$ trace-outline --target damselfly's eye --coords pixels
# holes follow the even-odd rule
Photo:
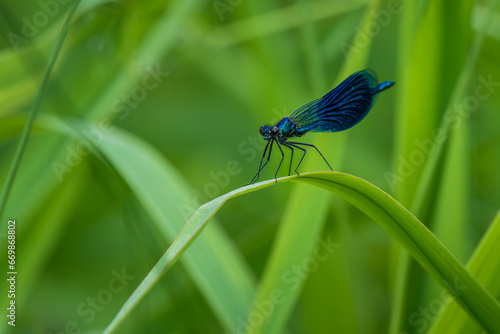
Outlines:
[[[264,136],[266,132],[266,128],[268,128],[264,125],[260,127],[260,134]]]

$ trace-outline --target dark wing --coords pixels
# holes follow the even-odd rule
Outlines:
[[[371,70],[365,70],[354,73],[335,88],[321,98],[313,101],[301,107],[292,114],[289,118],[298,126],[298,132],[304,133],[308,131],[319,132],[336,132],[345,130],[352,127],[364,118],[374,104],[377,94],[381,91],[389,87],[394,83],[386,82],[379,86],[375,73]]]

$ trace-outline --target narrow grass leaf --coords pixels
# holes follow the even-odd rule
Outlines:
[[[34,122],[39,109],[40,103],[43,97],[53,68],[60,52],[70,26],[71,20],[79,4],[80,0],[75,0],[72,4],[68,12],[66,20],[63,26],[56,44],[53,51],[51,58],[45,73],[41,84],[37,94],[31,106],[30,113],[26,124],[22,134],[5,184],[0,197],[0,217],[2,217],[4,208],[20,164],[22,158],[27,145]]]
[[[274,291],[281,291],[284,296],[284,303],[275,303],[271,316],[266,316],[260,324],[249,324],[249,332],[254,333],[273,333],[282,332],[299,297],[305,279],[300,280],[292,290],[288,281],[282,277],[295,265],[303,262],[306,257],[310,256],[316,244],[327,215],[331,198],[330,194],[300,184],[295,186],[284,212],[272,251],[258,289],[258,294],[253,312],[258,312],[257,306],[273,299]],[[341,71],[339,82],[357,70],[366,66],[371,44],[371,38],[362,50],[353,47],[346,54],[346,61]],[[342,164],[342,154],[344,149],[346,134],[337,134],[337,139],[334,144],[325,136],[316,139],[315,144],[322,149],[325,156],[334,156],[335,168],[339,168]],[[375,19],[370,13],[380,7],[380,1],[375,1],[366,11],[354,40],[367,29],[367,25]],[[313,46],[315,42],[307,40],[314,37],[314,32],[310,27],[306,29],[305,51],[312,68],[315,58]],[[313,79],[317,81],[314,85],[319,88],[322,79],[320,74],[313,74]],[[304,163],[304,169],[309,170],[313,169],[314,160],[310,160]],[[311,72],[316,73],[322,70],[320,68]],[[345,318],[350,319],[351,315]]]
[[[127,91],[131,87],[145,74],[148,66],[158,66],[159,60],[169,51],[174,48],[176,42],[184,28],[188,17],[201,6],[202,0],[188,0],[175,2],[171,4],[171,8],[167,9],[159,19],[152,25],[144,39],[137,47],[134,53],[134,57],[130,57],[125,67],[110,81],[108,86],[104,92],[99,96],[91,107],[87,114],[88,119],[99,119],[99,120],[110,115],[110,107],[122,93]]]
[[[498,212],[467,264],[467,268],[474,277],[494,296],[499,300],[500,296],[500,260],[498,249],[500,242],[500,210]],[[447,332],[451,333],[462,334],[478,333],[482,331],[480,327],[454,300],[449,299],[444,308],[428,333],[436,334]]]
[[[297,3],[292,5],[250,17],[250,18],[228,24],[212,32],[208,38],[208,42],[213,45],[224,47],[272,34],[299,27],[307,21],[302,14],[302,6]],[[350,11],[360,8],[368,2],[364,0],[346,1],[316,1],[311,3],[312,15],[311,20],[318,21],[343,14]]]
[[[151,146],[130,134],[116,129],[114,132],[106,136],[99,148],[104,157],[109,160],[111,164],[128,185],[165,238],[170,242],[175,238],[187,218],[195,210],[195,198],[191,192],[191,188],[175,168],[155,150]],[[217,223],[210,226],[186,254],[182,260],[191,276],[226,329],[232,332],[236,331],[238,319],[248,314],[255,291],[255,279],[245,260],[231,240]],[[145,280],[149,289],[159,278],[162,269],[149,274]],[[108,330],[115,329],[130,309],[119,314]],[[144,294],[146,285],[142,284],[138,289]],[[131,303],[135,304],[138,300],[132,299]]]
[[[429,273],[440,284],[447,289],[467,312],[485,329],[491,332],[500,332],[500,324],[497,320],[500,316],[500,305],[485,289],[426,227],[406,209],[389,195],[369,182],[348,174],[337,172],[313,172],[278,179],[278,183],[292,181],[308,183],[325,189],[338,195],[358,208],[381,226],[407,250]],[[228,199],[258,190],[275,184],[274,179],[236,189],[200,206],[187,222],[173,243],[139,286],[129,298],[108,328],[108,332],[129,313],[158,280],[160,275],[170,268],[188,248],[191,243],[196,239],[208,222]],[[465,290],[457,291],[454,285],[467,286]]]
[[[137,138],[125,132],[115,129],[113,132],[104,136],[98,147],[101,160],[106,159],[129,186],[167,240],[173,240],[187,218],[195,209],[197,205],[188,185],[173,167],[151,147]],[[248,314],[255,291],[255,280],[243,257],[222,229],[215,222],[182,259],[193,279],[207,299],[212,308],[223,324],[229,331],[235,331],[238,319]],[[98,129],[81,122],[69,124],[52,115],[42,114],[35,126],[39,129],[51,130],[77,140],[84,140],[81,133],[94,133]],[[12,122],[18,122],[16,117]],[[42,235],[48,237],[47,233]]]
[[[431,217],[437,191],[437,177],[444,172],[441,168],[442,158],[446,145],[451,123],[450,111],[457,113],[455,106],[461,102],[463,98],[482,44],[485,28],[489,22],[486,18],[483,31],[475,39],[468,56],[459,74],[451,77],[458,77],[451,93],[444,91],[442,95],[450,95],[445,113],[441,111],[441,97],[436,97],[435,90],[427,91],[428,85],[424,90],[412,88],[421,85],[426,85],[423,81],[431,81],[435,83],[437,79],[430,76],[426,78],[420,76],[425,73],[427,67],[420,63],[430,61],[428,54],[422,55],[424,59],[416,60],[406,57],[408,69],[404,69],[405,90],[401,98],[401,110],[405,110],[399,117],[400,123],[396,128],[400,130],[396,142],[400,144],[397,154],[398,160],[395,168],[400,174],[402,159],[407,158],[412,154],[418,154],[423,146],[428,145],[429,150],[425,156],[425,163],[418,166],[412,166],[411,176],[402,178],[404,183],[398,196],[402,203],[407,205],[411,204],[412,211],[420,218],[431,223]],[[421,296],[426,295],[421,289],[424,285],[421,271],[407,255],[401,254],[396,279],[396,292],[394,296],[393,314],[391,320],[391,333],[397,333],[404,329],[408,330],[407,326],[410,313],[418,309],[420,303],[427,303]],[[428,27],[430,18],[423,17],[422,25],[425,29],[417,34],[417,38],[414,48],[419,47],[419,35],[434,34]],[[460,4],[463,9],[457,9],[461,14],[462,20],[466,20],[465,10],[470,6],[470,2],[464,2]],[[441,11],[444,4],[433,3],[430,10]],[[439,74],[434,65],[428,64],[431,74]],[[438,17],[433,16],[437,25],[444,29]],[[426,116],[421,113],[430,112],[432,105],[435,109],[432,114]],[[441,118],[439,126],[434,122],[429,121]],[[447,72],[450,77],[451,67],[441,71]],[[412,103],[412,98],[425,102]],[[497,5],[490,1],[490,9]],[[438,133],[442,134],[443,138],[435,136]],[[435,101],[430,105],[425,105],[429,101]],[[445,84],[445,79],[438,79],[443,81],[441,85]],[[406,131],[408,126],[412,131]],[[461,25],[458,21],[454,25]],[[433,48],[433,52],[440,49]],[[452,54],[444,57],[453,57]],[[422,144],[425,140],[428,144]],[[456,62],[453,67],[457,67]]]

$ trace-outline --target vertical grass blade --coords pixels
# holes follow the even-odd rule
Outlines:
[[[4,186],[0,198],[0,217],[2,217],[4,208],[21,161],[28,142],[33,125],[38,112],[40,104],[46,90],[50,76],[70,27],[71,21],[80,1],[81,0],[74,0],[68,12],[67,16],[55,45],[54,49],[39,89],[31,106],[28,119],[21,135],[20,141],[19,143]]]
[[[277,333],[283,331],[297,301],[305,280],[301,278],[292,290],[290,286],[290,282],[282,277],[295,265],[310,256],[316,244],[321,230],[325,221],[331,198],[329,194],[304,185],[297,185],[294,189],[290,199],[286,206],[280,225],[273,248],[260,284],[255,305],[261,305],[267,301],[272,300],[274,291],[282,291],[285,302],[274,305],[272,312],[264,318],[262,322],[249,326],[249,332],[254,333]],[[370,40],[362,50],[357,50],[347,55],[346,62],[343,67],[338,81],[342,80],[353,72],[365,67],[370,49]],[[342,163],[342,156],[345,134],[339,134],[335,144],[332,144],[330,138],[320,137],[314,144],[322,148],[324,154],[329,157],[334,156],[335,168],[339,168]],[[380,1],[375,1],[367,8],[366,13],[359,27],[359,33],[363,32],[368,24],[374,20],[370,13],[378,8]],[[314,58],[311,46],[315,43],[306,39],[306,51],[312,63]],[[313,38],[313,31],[305,32],[307,38]],[[311,161],[304,163],[306,171],[311,165]],[[258,312],[257,306],[252,312]],[[319,74],[316,80],[320,80]],[[318,82],[316,86],[322,84]]]
[[[117,97],[134,85],[145,73],[147,66],[156,66],[163,55],[168,51],[174,48],[175,44],[181,33],[188,18],[193,12],[203,2],[200,0],[188,0],[186,1],[176,1],[169,5],[173,8],[167,8],[160,18],[153,24],[145,38],[137,48],[134,53],[134,57],[129,57],[127,66],[121,69],[109,84],[105,91],[101,94],[91,107],[87,114],[88,119],[100,119],[110,114],[110,107]]]
[[[421,148],[414,146],[418,143],[430,142],[429,150],[425,156],[425,162],[412,167],[412,174],[404,179],[399,197],[404,204],[412,203],[412,211],[420,218],[432,225],[432,217],[438,216],[443,213],[434,212],[437,190],[437,181],[444,172],[441,165],[449,131],[450,123],[449,111],[462,101],[471,77],[472,71],[482,43],[483,35],[479,34],[474,41],[467,58],[459,74],[452,75],[454,68],[460,68],[456,61],[446,65],[449,67],[442,69],[444,75],[457,78],[452,92],[442,91],[443,96],[450,96],[445,108],[441,106],[440,97],[425,96],[425,92],[432,95],[437,91],[417,90],[410,88],[414,79],[418,81],[413,83],[418,84],[419,76],[413,77],[413,73],[409,70],[405,72],[410,83],[406,86],[407,92],[402,98],[407,98],[410,102],[412,94],[422,100],[435,99],[434,112],[441,120],[439,124],[431,122],[435,117],[422,115],[423,107],[413,103],[405,113],[400,119],[405,121],[397,126],[404,137],[396,140],[400,142],[407,142],[407,148],[399,150],[398,158],[407,158],[416,152],[421,152]],[[417,310],[422,304],[426,305],[432,298],[432,292],[427,293],[421,290],[426,289],[422,272],[407,255],[401,254],[396,282],[397,286],[393,308],[394,312],[391,321],[391,332],[395,333],[404,329],[408,331],[416,329],[408,328],[410,314]],[[462,28],[458,16],[467,21],[467,15],[471,2],[463,2],[459,7],[454,9],[457,13],[457,20],[453,21]],[[449,46],[438,57],[450,58],[454,56],[447,53],[452,50],[463,50],[462,46],[458,45],[453,47]],[[405,127],[409,126],[415,131],[422,125],[420,133],[404,132]],[[436,140],[436,130],[444,134],[444,140]],[[420,34],[429,34],[433,32],[424,29]],[[412,117],[421,119],[420,124],[417,119],[406,124]],[[447,226],[435,226],[442,231],[446,230]],[[448,242],[463,243],[463,240],[448,240]],[[448,78],[443,80],[442,85],[451,82]],[[437,225],[445,224],[444,220],[439,220]],[[407,66],[411,68],[416,65],[411,62]],[[441,5],[434,3],[429,10],[435,7]],[[435,293],[438,288],[431,283]],[[414,46],[418,48],[418,36]],[[463,225],[456,230],[464,230]],[[422,25],[426,26],[425,16]],[[434,23],[440,25],[440,19]],[[407,101],[402,101],[402,107]],[[438,11],[443,8],[434,8]],[[450,27],[441,27],[446,30]],[[435,81],[432,77],[428,80]],[[434,74],[439,73],[432,70]],[[461,236],[466,237],[462,232]]]

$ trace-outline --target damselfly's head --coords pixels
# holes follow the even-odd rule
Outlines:
[[[260,133],[263,137],[266,140],[270,140],[277,137],[278,136],[280,131],[278,127],[276,126],[272,126],[262,125],[260,129]]]

